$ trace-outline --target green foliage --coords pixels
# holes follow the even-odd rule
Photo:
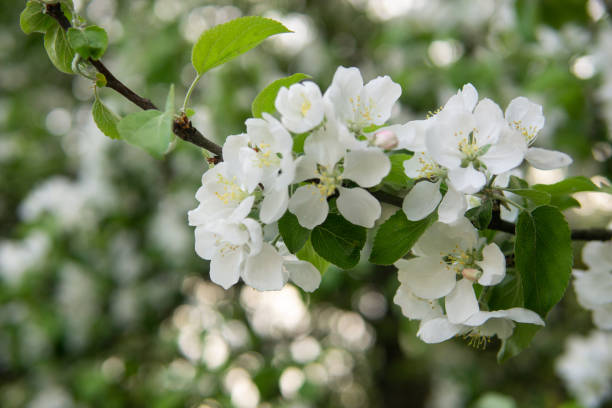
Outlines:
[[[517,269],[520,274],[523,287],[524,303],[525,307],[545,317],[549,311],[563,296],[569,281],[572,265],[572,252],[569,226],[559,210],[550,206],[541,206],[530,212],[522,212],[519,216],[516,227],[515,250],[515,260]]]
[[[44,33],[56,22],[49,16],[43,13],[43,5],[39,2],[31,0],[27,2],[26,7],[20,15],[20,27],[25,34],[30,34],[35,32]]]
[[[517,271],[514,269],[509,269],[503,281],[489,289],[490,292],[488,300],[488,305],[490,310],[504,310],[516,307],[524,307],[523,288],[521,278]]]
[[[382,182],[396,189],[407,189],[412,186],[413,182],[405,173],[403,163],[412,157],[412,154],[399,153],[389,155],[389,159],[391,163],[391,168],[388,174],[384,178]]]
[[[579,207],[580,205],[571,195],[578,192],[593,191],[597,191],[610,193],[609,188],[598,188],[593,182],[587,178],[582,176],[578,176],[565,179],[557,183],[548,185],[542,184],[537,184],[533,186],[533,189],[550,194],[551,198],[550,204],[562,210],[574,207]]]
[[[166,111],[150,110],[134,113],[126,116],[120,120],[117,126],[120,136],[128,142],[145,150],[155,157],[160,159],[169,149],[171,143],[175,137],[172,131],[172,127],[174,106],[174,86],[171,86],[166,103]]]
[[[517,195],[525,198],[532,202],[534,206],[537,206],[549,204],[551,200],[551,196],[549,193],[532,189],[508,189],[504,190]]]
[[[391,217],[381,225],[377,231],[369,261],[376,264],[385,265],[389,265],[401,258],[409,251],[419,238],[425,231],[437,218],[437,214],[434,213],[422,220],[416,221],[411,221],[407,219],[405,213],[400,209]]]
[[[68,41],[66,34],[59,24],[56,23],[46,31],[44,38],[44,46],[51,61],[56,68],[62,72],[69,74],[73,74],[72,64],[75,54]]]
[[[329,262],[318,254],[315,250],[310,239],[308,239],[301,249],[295,254],[300,260],[307,261],[317,268],[321,274],[325,273],[330,265],[330,262]]]
[[[197,41],[192,50],[192,63],[199,76],[211,69],[227,62],[241,54],[255,47],[271,35],[290,32],[287,28],[277,21],[257,16],[248,16],[239,18],[216,26],[202,34]]]
[[[279,231],[283,239],[283,241],[291,253],[296,253],[302,248],[310,236],[310,231],[300,225],[296,216],[288,211],[278,220],[278,225]]]
[[[119,139],[120,135],[116,125],[120,122],[120,118],[104,105],[96,93],[95,98],[92,109],[92,113],[94,121],[100,130],[107,136],[112,139]]]
[[[488,199],[482,202],[480,206],[472,208],[466,212],[465,216],[470,220],[475,227],[482,230],[486,229],[489,225],[491,221],[492,217],[492,200]]]
[[[343,269],[349,269],[355,266],[359,262],[360,256],[360,252],[364,245],[366,240],[366,229],[351,223],[345,219],[341,215],[330,213],[324,223],[314,228],[311,233],[311,241],[314,249],[321,257]]]
[[[283,87],[288,87],[303,80],[312,78],[308,75],[300,73],[296,73],[288,77],[282,78],[274,81],[264,88],[253,100],[251,108],[253,117],[260,118],[264,112],[271,113],[275,111],[274,103],[279,90]]]
[[[149,110],[130,114],[122,118],[117,125],[120,136],[129,143],[139,147],[145,150],[155,157],[160,158],[165,154],[169,147],[172,139],[172,114],[155,110]]]
[[[108,42],[108,37],[106,32],[103,28],[96,26],[89,26],[84,29],[73,28],[69,28],[67,32],[67,36],[69,43],[73,50],[80,54],[82,58],[86,59],[91,58],[94,60],[100,59],[106,50]]]

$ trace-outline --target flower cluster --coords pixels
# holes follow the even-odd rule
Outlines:
[[[424,120],[416,120],[400,125],[388,125],[392,110],[401,93],[401,87],[385,75],[365,84],[358,68],[339,67],[324,94],[314,82],[297,83],[279,90],[274,105],[280,118],[267,114],[246,120],[246,133],[228,137],[223,147],[224,162],[203,174],[202,186],[195,196],[201,204],[189,213],[189,223],[196,227],[196,253],[210,261],[211,280],[227,289],[241,279],[258,290],[280,290],[289,279],[308,292],[317,289],[321,276],[314,266],[289,253],[283,242],[277,223],[288,210],[304,229],[311,230],[325,222],[332,210],[351,223],[364,228],[372,228],[381,215],[381,204],[368,189],[379,186],[392,167],[386,151],[399,150],[412,153],[403,163],[403,172],[415,182],[405,186],[402,210],[410,221],[421,220],[436,210],[438,221],[423,234],[412,250],[413,258],[396,261],[401,285],[394,299],[407,317],[422,320],[418,336],[426,342],[439,342],[463,333],[477,343],[494,335],[506,340],[512,333],[515,322],[544,325],[539,315],[527,309],[489,310],[483,296],[489,287],[499,284],[505,277],[505,257],[498,246],[479,237],[478,231],[465,217],[469,198],[482,199],[495,190],[504,198],[501,187],[524,160],[541,169],[551,169],[568,165],[572,160],[564,153],[531,147],[545,121],[541,107],[522,96],[511,101],[504,114],[497,104],[488,99],[478,100],[477,90],[470,84],[465,85],[437,112]],[[294,145],[295,140],[303,140],[303,146]]]
[[[275,100],[275,106],[281,117],[280,121],[265,112],[262,118],[251,118],[246,121],[246,133],[228,137],[223,147],[224,161],[205,173],[196,196],[201,205],[189,212],[189,224],[196,227],[196,251],[202,258],[211,260],[210,280],[228,289],[241,278],[249,285],[260,290],[280,290],[289,278],[305,290],[312,291],[319,286],[320,274],[310,263],[298,260],[285,251],[275,232],[276,223],[288,209],[304,228],[312,229],[324,222],[329,212],[328,197],[337,196],[336,205],[340,214],[353,224],[371,228],[382,213],[380,203],[365,189],[377,185],[390,170],[390,159],[364,134],[367,128],[384,124],[390,117],[392,108],[402,89],[388,77],[379,77],[364,85],[359,69],[339,67],[328,90],[323,95],[316,83],[308,82],[281,88]],[[298,156],[293,150],[293,135],[307,133],[302,154]]]
[[[517,307],[506,310],[490,311],[482,308],[480,300],[487,288],[498,284],[504,279],[506,272],[505,258],[499,247],[494,243],[487,244],[485,238],[478,238],[478,232],[466,218],[462,217],[451,225],[440,222],[434,223],[421,237],[412,249],[413,258],[399,260],[395,264],[399,271],[400,286],[393,301],[400,306],[404,315],[408,318],[422,320],[417,335],[426,343],[438,343],[459,335],[464,335],[476,346],[484,346],[489,338],[496,335],[502,340],[511,336],[515,322],[544,325],[543,321],[537,313],[526,309]],[[480,297],[476,296],[475,285],[479,285]]]
[[[608,330],[612,330],[612,241],[605,242],[593,241],[584,245],[582,253],[583,261],[589,268],[589,271],[574,270],[574,287],[579,304],[586,309],[591,310],[594,324],[601,329]]]
[[[420,182],[406,195],[402,207],[409,220],[422,220],[437,208],[439,221],[453,223],[463,216],[468,206],[467,196],[478,193],[495,182],[495,178],[516,168],[525,160],[538,169],[548,170],[568,166],[572,161],[566,153],[531,147],[545,122],[541,107],[524,97],[518,97],[511,101],[504,114],[496,103],[486,98],[478,101],[478,94],[473,85],[467,84],[447,101],[440,110],[425,120],[415,120],[395,129],[402,137],[402,147],[415,152],[414,156],[404,163],[406,175]],[[448,187],[443,197],[441,187],[443,183]]]

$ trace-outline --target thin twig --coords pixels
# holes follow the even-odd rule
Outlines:
[[[144,110],[159,109],[148,99],[140,96],[129,88],[114,76],[100,60],[94,60],[90,58],[87,60],[95,67],[97,71],[104,75],[106,82],[105,86],[114,90],[136,105]],[[222,148],[217,144],[204,137],[192,124],[192,123],[181,115],[174,120],[172,131],[180,138],[199,147],[206,149],[217,156],[222,157]],[[57,21],[64,30],[68,30],[71,26],[70,22],[63,12],[59,3],[46,4],[46,13]]]

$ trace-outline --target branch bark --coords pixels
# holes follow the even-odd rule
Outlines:
[[[222,147],[203,136],[183,114],[175,119],[172,130],[178,137],[187,142],[207,150],[220,158],[222,157]],[[144,110],[158,109],[152,101],[137,94],[115,77],[101,61],[89,58],[88,61],[95,67],[97,71],[104,75],[106,79],[106,87],[111,88],[136,105]],[[64,14],[59,3],[46,4],[46,13],[57,21],[62,28],[66,31],[71,27],[71,23]]]
[[[172,131],[181,139],[209,151],[217,156],[212,161],[217,163],[223,160],[222,153],[222,147],[203,136],[192,124],[184,113],[174,119]],[[138,95],[115,77],[100,60],[92,60],[90,57],[89,62],[101,73],[105,76],[107,82],[106,87],[111,88],[144,110],[158,109],[150,100]],[[612,230],[598,228],[594,229],[576,229],[571,231],[571,239],[587,241],[598,240],[604,241],[612,239]],[[62,11],[59,3],[46,5],[46,13],[57,21],[64,30],[68,30],[72,25]],[[501,219],[499,211],[494,211],[488,229],[515,234],[515,225]],[[378,200],[402,208],[403,198],[381,191],[371,192]]]

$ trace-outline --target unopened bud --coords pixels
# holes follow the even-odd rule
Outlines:
[[[477,281],[482,275],[482,271],[472,268],[466,268],[462,270],[462,273],[463,277],[469,280],[473,281]]]
[[[379,147],[385,150],[389,150],[393,149],[398,146],[398,141],[397,137],[393,131],[389,130],[383,130],[376,133],[374,139],[374,144]]]

